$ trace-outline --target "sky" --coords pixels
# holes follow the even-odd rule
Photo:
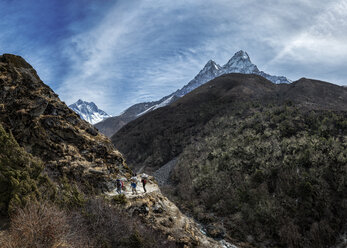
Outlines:
[[[116,115],[135,103],[157,100],[184,86],[201,70],[208,60],[212,59],[222,66],[239,50],[245,50],[259,69],[273,75],[282,75],[294,81],[302,77],[318,79],[341,85],[347,85],[347,0],[262,0],[130,0],[0,0],[0,54],[9,53],[20,55],[34,67],[42,80],[52,88],[66,104],[71,104],[80,99],[91,101],[111,115]]]

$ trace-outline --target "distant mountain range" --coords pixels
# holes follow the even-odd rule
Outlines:
[[[115,133],[123,126],[127,123],[146,113],[170,104],[203,84],[219,76],[230,73],[255,74],[259,75],[277,84],[282,83],[291,83],[290,80],[283,76],[273,76],[259,70],[257,66],[251,62],[251,60],[247,52],[241,50],[234,54],[234,56],[222,67],[212,60],[208,61],[202,70],[186,85],[170,95],[164,97],[158,101],[139,103],[132,106],[125,110],[121,115],[105,119],[94,126],[101,132],[110,137]]]
[[[94,102],[87,102],[80,99],[78,101],[73,104],[69,105],[69,107],[79,115],[82,119],[87,121],[92,124],[95,124],[107,118],[112,117],[106,113],[106,112],[98,108]]]

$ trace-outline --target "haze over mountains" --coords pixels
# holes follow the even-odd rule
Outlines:
[[[234,54],[234,55],[225,65],[221,66],[212,60],[208,61],[202,70],[185,86],[169,95],[164,97],[158,101],[139,103],[132,106],[125,110],[121,115],[105,119],[105,120],[95,125],[99,131],[110,137],[119,130],[122,126],[131,121],[146,113],[167,105],[173,102],[205,83],[221,75],[232,73],[257,74],[266,78],[274,83],[290,83],[290,80],[283,76],[273,76],[259,70],[257,66],[253,64],[247,52],[241,50]]]

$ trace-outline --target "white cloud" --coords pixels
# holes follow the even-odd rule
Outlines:
[[[341,63],[346,58],[347,52],[346,40],[347,34],[344,30],[347,30],[347,1],[343,0],[332,3],[332,4],[321,11],[318,15],[313,17],[312,20],[304,30],[288,40],[288,42],[284,44],[283,50],[273,59],[272,63],[275,63],[283,59],[288,59],[306,63],[316,63],[325,62],[327,59],[332,62],[337,63]]]
[[[346,30],[347,0],[318,2],[313,0],[289,0],[277,1],[265,0],[260,2],[256,0],[232,1],[223,0],[207,1],[186,1],[182,0],[174,1],[142,0],[144,1],[120,1],[107,11],[103,20],[90,29],[84,30],[65,41],[65,57],[72,63],[71,71],[66,76],[58,91],[67,102],[71,103],[79,98],[94,102],[103,109],[114,114],[137,102],[145,100],[156,100],[183,86],[196,74],[209,59],[213,59],[220,64],[224,64],[239,49],[247,50],[256,64],[262,69],[273,74],[289,76],[292,80],[299,78],[304,70],[310,70],[309,76],[329,78],[328,74],[322,74],[320,70],[311,70],[313,66],[321,63],[320,67],[329,68],[346,63],[347,47],[345,43],[347,33],[342,31]],[[346,75],[341,73],[339,82]]]

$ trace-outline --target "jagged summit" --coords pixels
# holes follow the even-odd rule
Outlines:
[[[107,118],[112,117],[109,115],[104,111],[98,108],[96,104],[93,102],[87,102],[80,99],[75,103],[68,106],[70,107],[70,108],[80,115],[81,118],[87,121],[92,124],[95,124]]]
[[[249,55],[245,52],[241,50],[242,51],[237,52],[221,69],[219,73],[220,75],[230,73],[235,73],[254,74],[258,74],[259,70],[256,65],[253,64],[250,59]]]
[[[274,83],[292,83],[286,77],[270,75],[262,71],[260,71],[256,65],[252,63],[250,57],[246,51],[240,50],[233,55],[232,57],[225,65],[221,66],[212,60],[209,60],[200,72],[186,85],[169,95],[164,97],[158,101],[152,102],[141,103],[134,105],[124,112],[123,114],[98,123],[96,126],[100,131],[109,137],[120,129],[124,125],[128,122],[144,114],[156,109],[170,104],[193,90],[215,78],[222,75],[231,73],[254,74],[260,75]]]
[[[241,58],[245,60],[250,60],[250,58],[247,52],[246,52],[242,50],[241,50],[237,52],[236,52],[232,58],[240,57]]]
[[[210,60],[206,63],[206,64],[202,70],[202,71],[207,70],[212,70],[210,69],[214,70],[218,70],[222,67],[215,62],[216,61]]]

